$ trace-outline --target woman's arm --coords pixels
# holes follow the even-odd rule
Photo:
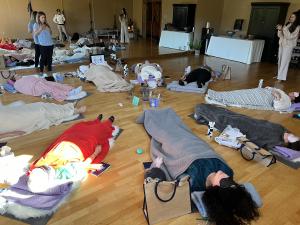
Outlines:
[[[101,145],[98,145],[95,149],[94,153],[87,158],[84,162],[88,165],[91,164],[92,161],[96,158],[99,153],[100,155],[101,149]]]
[[[298,27],[294,30],[295,31],[291,33],[288,28],[290,28],[286,26],[284,27],[283,27],[282,31],[284,38],[290,40],[297,39],[299,35],[300,26],[296,26]]]
[[[26,133],[25,131],[11,131],[13,132],[0,133],[0,139],[10,137],[18,136],[22,135]]]
[[[41,26],[40,26],[36,29],[33,31],[34,36],[38,36],[45,28],[44,27],[46,26],[43,25]]]

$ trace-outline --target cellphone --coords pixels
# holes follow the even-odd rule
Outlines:
[[[102,167],[100,169],[92,171],[91,174],[98,177],[100,175],[107,170],[110,166],[110,164],[103,162],[101,163]]]

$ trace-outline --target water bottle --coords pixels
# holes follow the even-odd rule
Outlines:
[[[263,86],[263,81],[265,80],[261,79],[259,81],[258,88],[262,88]]]

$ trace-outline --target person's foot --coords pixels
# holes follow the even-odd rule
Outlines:
[[[100,122],[101,121],[103,117],[103,114],[99,114],[97,118]]]
[[[78,108],[75,108],[75,112],[74,110],[75,114],[81,114],[85,112],[86,110],[86,106],[82,106]]]
[[[114,122],[115,118],[114,116],[110,116],[109,119],[112,123]]]

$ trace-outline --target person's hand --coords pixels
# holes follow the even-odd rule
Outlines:
[[[277,30],[282,30],[282,25],[278,24],[276,27]]]

